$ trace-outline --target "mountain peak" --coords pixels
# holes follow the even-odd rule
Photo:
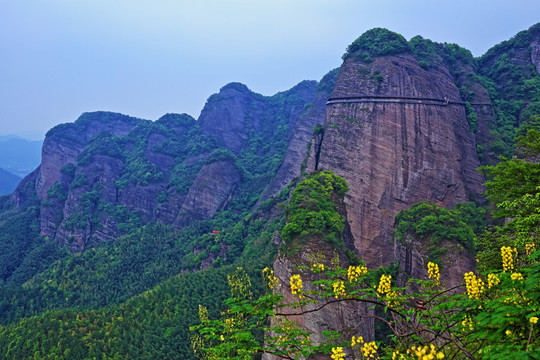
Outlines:
[[[375,28],[365,32],[358,38],[354,42],[349,45],[346,52],[343,56],[344,60],[351,56],[356,55],[367,61],[371,57],[394,55],[411,52],[410,46],[405,38],[401,35],[384,28]]]
[[[227,84],[220,89],[220,92],[224,92],[230,90],[235,90],[242,93],[250,93],[251,91],[246,85],[239,82],[232,82]]]

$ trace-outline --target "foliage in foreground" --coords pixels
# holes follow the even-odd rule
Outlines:
[[[287,303],[280,290],[281,285],[270,269],[265,269],[263,275],[269,290],[266,295],[256,299],[251,293],[250,279],[241,268],[228,277],[232,295],[226,302],[228,308],[219,319],[211,320],[205,307],[199,307],[200,325],[191,328],[195,333],[192,342],[196,356],[200,359],[252,359],[254,355],[263,353],[272,354],[284,359],[303,359],[312,354],[331,354],[332,359],[339,360],[351,355],[356,359],[436,359],[450,358],[487,359],[529,359],[540,351],[540,331],[538,321],[540,314],[540,252],[509,259],[503,248],[501,258],[506,265],[503,270],[479,275],[472,272],[464,274],[464,284],[452,289],[444,289],[440,283],[438,266],[430,262],[428,266],[429,280],[412,279],[421,289],[416,293],[410,293],[407,287],[394,287],[390,275],[382,275],[378,283],[369,282],[371,272],[364,267],[352,266],[346,269],[334,264],[328,266],[316,262],[309,270],[319,274],[319,279],[311,284],[312,290],[306,291],[300,275],[292,275],[289,286],[298,301]],[[380,307],[389,315],[384,318],[372,315],[385,323],[392,332],[391,345],[363,338],[360,334],[349,339],[336,332],[323,332],[327,340],[319,344],[310,340],[311,333],[303,329],[290,319],[291,312],[282,311],[285,307],[296,309],[295,315],[306,314],[304,307],[312,302],[319,309],[336,302],[369,303],[373,308]],[[265,331],[264,341],[257,338],[256,333]],[[272,318],[272,326],[267,327],[268,318]]]
[[[268,268],[263,274],[268,286],[267,295],[258,298],[251,295],[250,280],[241,269],[228,277],[232,295],[226,302],[228,309],[216,320],[210,320],[204,307],[200,308],[200,325],[194,327],[193,346],[198,359],[250,359],[257,354],[266,353],[285,359],[303,359],[312,354],[330,354],[333,360],[348,358],[365,359],[441,359],[445,358],[490,359],[535,359],[540,352],[540,260],[539,212],[540,208],[540,180],[537,173],[540,137],[533,129],[525,137],[518,140],[528,158],[505,160],[496,166],[483,169],[494,176],[487,184],[487,196],[498,209],[497,216],[512,218],[504,227],[495,228],[481,238],[480,267],[485,271],[465,273],[463,283],[451,289],[445,289],[440,282],[440,270],[437,264],[428,263],[429,279],[410,279],[416,286],[396,287],[391,275],[383,274],[377,283],[372,280],[374,270],[369,271],[363,266],[341,267],[338,260],[326,265],[323,261],[312,263],[309,270],[318,274],[318,279],[306,287],[300,274],[292,274],[289,284],[281,284]],[[305,310],[306,305],[313,304],[320,309],[334,302],[368,303],[373,308],[383,309],[386,316],[371,315],[384,323],[391,329],[390,342],[383,343],[362,338],[361,334],[348,338],[337,332],[322,332],[327,339],[317,344],[311,340],[311,333],[303,329],[290,319],[291,313],[283,308],[297,309],[291,314],[316,316],[316,310]],[[297,301],[286,302],[281,286],[288,286]],[[265,331],[264,340],[257,339],[255,333]],[[272,319],[270,328],[267,319]]]

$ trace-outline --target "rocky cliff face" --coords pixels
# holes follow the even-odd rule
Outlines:
[[[410,237],[405,244],[397,244],[397,256],[396,260],[399,264],[399,269],[398,286],[407,286],[411,289],[412,285],[406,283],[409,278],[420,279],[428,279],[427,265],[428,253],[428,245],[423,241],[414,237]],[[463,274],[475,269],[475,260],[470,251],[464,248],[461,244],[447,240],[444,240],[438,245],[446,250],[445,254],[440,258],[440,280],[445,286],[445,288],[453,288],[463,283]]]
[[[352,98],[329,104],[326,115],[326,128],[320,148],[312,152],[308,164],[308,169],[331,170],[346,179],[350,187],[347,197],[349,220],[356,247],[369,265],[386,265],[397,257],[391,236],[394,217],[400,211],[420,201],[429,201],[448,207],[460,202],[478,199],[482,191],[482,178],[475,169],[480,165],[475,149],[475,142],[466,120],[465,110],[458,90],[447,68],[439,66],[425,70],[412,55],[406,54],[378,58],[368,65],[350,56],[344,61],[331,98]]]
[[[293,181],[293,180],[301,175],[302,165],[305,161],[308,149],[306,148],[316,145],[311,143],[313,134],[314,127],[318,125],[322,126],[324,122],[326,110],[326,103],[334,87],[338,71],[336,68],[325,75],[318,85],[317,90],[314,95],[312,103],[308,104],[306,110],[301,117],[290,117],[298,122],[293,123],[289,123],[289,128],[296,130],[289,132],[288,143],[283,161],[271,183],[261,198],[263,199],[276,194]]]
[[[293,315],[299,313],[300,309],[287,307],[281,308],[280,312],[286,315],[287,319],[295,322],[302,328],[312,333],[310,338],[315,344],[319,344],[326,340],[321,332],[328,331],[336,331],[343,335],[343,339],[348,339],[361,334],[367,342],[374,340],[374,310],[370,309],[368,305],[355,302],[341,302],[328,304],[322,310],[314,311],[327,300],[319,300],[321,304],[310,304],[303,306],[301,310],[309,313],[304,315]],[[281,253],[274,262],[274,273],[282,285],[281,290],[287,304],[298,301],[297,297],[291,294],[289,280],[293,274],[301,274],[305,290],[309,291],[313,289],[312,283],[318,280],[318,275],[306,270],[298,270],[298,266],[312,267],[314,261],[309,259],[322,256],[326,258],[324,262],[326,266],[330,266],[330,261],[334,255],[333,250],[321,238],[312,237],[307,241],[308,245],[296,256],[287,256]],[[330,360],[330,355],[317,354],[309,357],[310,360]],[[341,266],[348,267],[347,256],[340,251]],[[262,359],[269,360],[278,360],[280,357],[265,354]]]
[[[36,183],[36,190],[41,198],[46,197],[46,192],[54,183],[60,179],[60,169],[64,166],[70,163],[76,163],[78,156],[83,150],[93,136],[99,133],[107,131],[115,135],[126,135],[137,124],[142,120],[119,114],[100,112],[93,113],[85,113],[73,124],[66,124],[60,125],[52,129],[48,132],[43,145],[42,152],[42,161],[40,167],[39,177]]]
[[[294,191],[288,213],[288,221],[296,221],[300,208],[306,219],[310,219],[306,212],[324,206],[329,218],[334,211],[344,222],[345,226],[335,243],[327,240],[336,235],[328,227],[320,228],[315,231],[307,230],[309,236],[302,233],[292,237],[286,235],[282,250],[273,263],[274,274],[279,281],[281,294],[283,295],[285,303],[293,303],[299,301],[298,297],[291,292],[290,280],[293,275],[301,275],[303,291],[320,290],[325,289],[315,289],[314,282],[320,280],[326,276],[311,271],[314,264],[323,264],[326,269],[331,269],[338,264],[346,269],[351,263],[345,249],[355,251],[351,239],[350,229],[347,225],[347,208],[343,200],[343,195],[339,191],[335,175],[319,178],[315,175],[302,182]],[[326,331],[335,331],[341,334],[345,340],[355,336],[362,335],[366,341],[373,341],[375,336],[374,331],[374,310],[369,308],[371,304],[349,301],[332,302],[335,298],[319,298],[316,304],[310,303],[299,308],[287,307],[279,308],[282,317],[295,322],[302,328],[310,332],[310,340],[317,344],[327,340],[322,333]],[[330,359],[329,355],[315,354],[308,358],[312,360],[323,359]],[[321,188],[316,185],[317,181],[332,192],[329,196],[322,194]],[[269,360],[276,360],[280,358],[266,354],[262,359]],[[335,246],[341,241],[345,246]],[[332,206],[328,206],[328,201],[332,201]],[[302,222],[307,220],[297,220]]]
[[[75,252],[83,251],[89,244],[113,240],[133,228],[153,220],[180,227],[194,220],[210,219],[217,211],[227,209],[231,198],[245,206],[253,206],[260,195],[272,180],[284,157],[284,151],[298,126],[306,104],[312,103],[318,83],[306,81],[287,91],[268,98],[252,92],[243,84],[229,84],[209,99],[198,122],[186,115],[169,114],[155,122],[133,118],[119,114],[101,112],[84,114],[74,123],[57,126],[48,133],[43,146],[42,162],[37,172],[23,183],[31,183],[42,202],[41,217],[41,235],[54,238]],[[12,196],[15,201],[21,203],[25,195],[22,187]]]

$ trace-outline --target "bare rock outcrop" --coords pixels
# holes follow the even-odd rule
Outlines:
[[[53,238],[74,252],[80,252],[89,245],[112,240],[134,228],[154,221],[181,227],[193,221],[210,219],[218,211],[225,209],[233,197],[244,197],[250,201],[264,191],[272,182],[285,154],[285,149],[293,137],[308,103],[312,103],[318,84],[313,81],[304,81],[287,91],[268,97],[253,93],[244,85],[236,83],[227,85],[218,93],[210,97],[198,121],[185,114],[167,114],[155,122],[107,112],[85,113],[74,123],[60,125],[49,131],[43,145],[41,166],[22,183],[33,187],[42,203],[40,214],[41,234]],[[21,187],[11,196],[15,203],[23,204],[30,193]],[[280,191],[284,181],[290,181],[291,175],[286,175],[272,187],[273,191]],[[289,166],[298,173],[304,153]],[[305,150],[304,135],[291,147]],[[318,100],[320,107],[324,107],[324,96]],[[311,130],[312,125],[308,124],[304,128]]]
[[[463,273],[475,270],[475,260],[470,251],[458,243],[447,240],[442,240],[438,246],[445,249],[445,253],[440,259],[440,280],[446,289],[451,289],[463,284]],[[409,278],[418,279],[428,279],[427,265],[428,251],[426,242],[410,236],[405,244],[396,244],[397,248],[397,260],[399,264],[399,271],[398,286],[406,286],[406,282]]]
[[[350,56],[344,61],[331,99],[348,98],[353,100],[331,103],[327,107],[324,139],[318,151],[312,153],[308,162],[308,170],[331,170],[346,179],[350,188],[346,196],[349,220],[356,247],[365,261],[370,265],[388,265],[396,256],[391,234],[395,216],[401,210],[407,208],[420,201],[430,201],[449,208],[457,203],[478,199],[482,191],[483,178],[475,169],[480,165],[475,149],[475,142],[466,120],[465,110],[458,90],[447,68],[441,65],[424,70],[413,55],[405,55],[378,57],[369,66]]]
[[[366,304],[358,302],[338,302],[330,303],[319,310],[315,311],[330,300],[321,298],[318,304],[311,304],[305,305],[301,309],[286,307],[280,309],[286,318],[295,322],[304,330],[311,332],[310,338],[316,345],[328,340],[321,334],[325,331],[336,331],[342,334],[343,339],[350,339],[354,336],[362,335],[366,342],[373,341],[375,337],[374,330],[374,311]],[[318,279],[318,275],[306,270],[298,270],[298,266],[312,267],[310,256],[323,256],[327,259],[324,265],[329,266],[333,253],[332,249],[320,239],[314,237],[309,239],[309,246],[305,247],[298,255],[293,256],[279,255],[274,262],[274,274],[279,280],[281,284],[281,292],[284,296],[286,303],[292,303],[299,300],[291,291],[289,280],[292,275],[300,274],[306,291],[314,289],[312,283]],[[330,360],[330,355],[314,354],[307,359],[314,360]],[[265,353],[263,360],[277,360],[280,358]],[[347,259],[343,252],[339,259]],[[349,266],[345,261],[341,266]],[[303,312],[307,314],[296,315]]]

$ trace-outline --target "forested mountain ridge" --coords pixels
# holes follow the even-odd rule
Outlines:
[[[341,68],[332,71],[318,83],[305,81],[285,92],[267,98],[252,92],[244,85],[232,82],[210,97],[198,121],[186,115],[169,114],[154,122],[112,113],[87,113],[74,123],[52,128],[44,142],[42,166],[23,180],[12,196],[0,198],[1,287],[0,292],[0,338],[1,358],[126,358],[192,358],[186,327],[193,324],[198,301],[204,303],[216,316],[225,295],[224,275],[240,264],[253,272],[273,262],[285,223],[285,205],[299,178],[312,171],[331,170],[345,178],[350,188],[339,210],[344,225],[337,245],[350,262],[364,261],[375,267],[401,258],[401,270],[415,273],[429,255],[408,244],[397,245],[390,240],[396,214],[422,200],[448,207],[471,200],[481,200],[483,178],[474,170],[477,166],[495,161],[498,154],[512,154],[514,134],[538,125],[535,120],[538,85],[538,24],[475,60],[468,51],[454,44],[438,44],[417,36],[409,41],[385,29],[371,29],[350,45]],[[51,335],[50,341],[40,343],[28,334],[32,328]],[[222,281],[209,292],[204,283],[208,278],[204,269]],[[276,275],[286,279],[291,269],[276,263]],[[304,255],[317,252],[307,237]],[[455,241],[467,253],[466,240]],[[205,294],[200,298],[189,299],[193,292]],[[458,215],[465,216],[471,212],[465,207]],[[414,264],[405,264],[412,253]]]
[[[50,130],[44,142],[42,163],[34,177],[28,177],[22,184],[31,183],[42,201],[40,215],[41,233],[62,243],[75,252],[83,251],[89,242],[96,243],[112,240],[136,227],[154,221],[172,225],[177,228],[187,225],[190,221],[210,219],[217,211],[227,208],[239,215],[253,207],[262,191],[270,184],[282,162],[288,142],[307,104],[312,101],[317,88],[316,82],[303,82],[289,91],[266,97],[253,93],[244,85],[234,83],[223,87],[219,93],[210,97],[198,122],[187,115],[169,114],[154,122],[137,119],[118,114],[101,112],[84,114],[74,123],[60,125]],[[12,196],[16,203],[22,196],[22,185]]]

